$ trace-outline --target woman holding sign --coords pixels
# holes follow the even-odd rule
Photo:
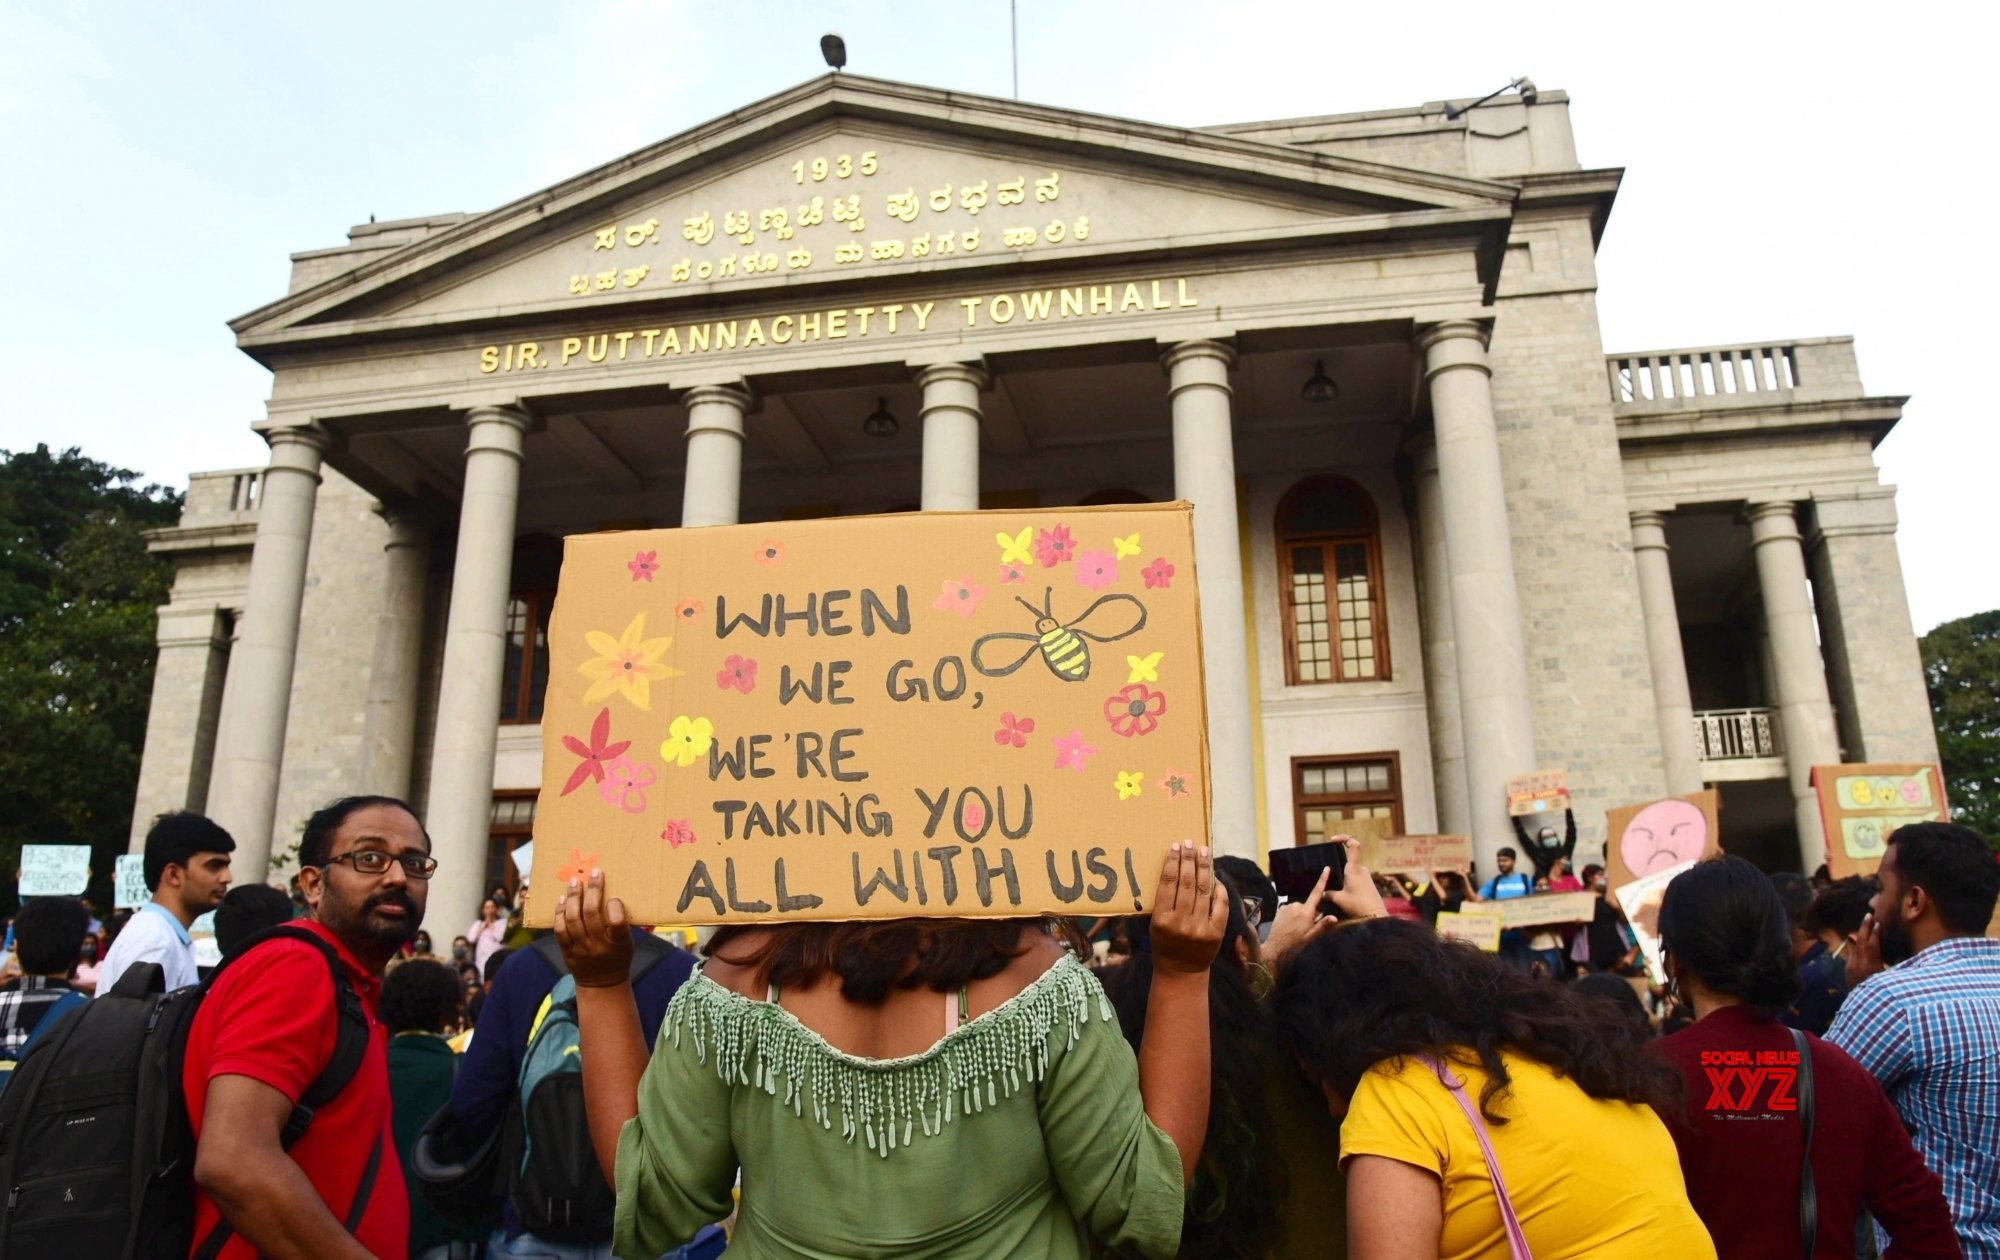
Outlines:
[[[601,871],[569,887],[555,914],[556,934],[577,983],[590,1133],[600,1164],[617,1191],[616,1254],[654,1257],[729,1214],[739,1169],[743,1194],[729,1254],[747,1258],[804,1254],[949,1257],[1088,1257],[1092,1240],[1154,1257],[1172,1257],[1180,1243],[1184,1182],[1201,1146],[1208,1114],[1208,968],[1222,937],[1227,908],[1206,851],[1182,842],[1169,850],[1153,906],[1154,977],[1143,1056],[1134,1060],[1095,978],[1040,922],[891,920],[724,930],[711,942],[707,964],[673,999],[650,1065],[626,975],[631,945],[623,903],[607,896]]]

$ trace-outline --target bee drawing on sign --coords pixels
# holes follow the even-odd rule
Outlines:
[[[1091,662],[1087,642],[1108,643],[1134,635],[1146,625],[1147,614],[1144,606],[1135,596],[1120,593],[1101,596],[1068,624],[1059,621],[1053,613],[1052,588],[1045,588],[1044,604],[1040,609],[1017,596],[1016,600],[1035,618],[1035,632],[997,632],[980,637],[972,646],[971,663],[976,671],[991,678],[1011,675],[1039,651],[1048,668],[1060,681],[1081,682],[1088,678]],[[1136,611],[1136,619],[1115,633],[1099,634],[1085,627],[1103,608],[1121,603],[1130,604]],[[984,662],[984,652],[991,646],[1005,641],[1007,645],[1027,644],[1009,664],[991,665]],[[1105,625],[1101,617],[1097,620],[1100,629]],[[1114,611],[1104,616],[1118,616]]]

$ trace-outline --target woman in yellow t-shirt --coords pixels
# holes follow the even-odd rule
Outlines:
[[[1341,1127],[1341,1163],[1346,1176],[1349,1254],[1369,1260],[1507,1260],[1511,1249],[1500,1197],[1474,1122],[1446,1082],[1460,1082],[1468,1106],[1477,1113],[1533,1260],[1592,1257],[1598,1260],[1714,1260],[1714,1246],[1688,1201],[1673,1142],[1652,1108],[1677,1106],[1679,1079],[1641,1051],[1636,1028],[1594,1005],[1606,1001],[1527,976],[1466,944],[1443,942],[1418,924],[1372,918],[1321,933],[1284,963],[1273,1001],[1280,1039],[1318,1084]]]

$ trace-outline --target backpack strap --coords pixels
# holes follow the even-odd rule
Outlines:
[[[1479,1110],[1470,1098],[1461,1079],[1447,1069],[1444,1064],[1433,1056],[1421,1055],[1416,1059],[1430,1068],[1452,1096],[1470,1123],[1488,1170],[1508,1243],[1511,1260],[1532,1260],[1532,1255]]]
[[[628,971],[629,982],[635,986],[658,965],[674,953],[675,948],[652,933],[639,933],[634,940],[634,952]],[[558,977],[569,975],[569,970],[562,957],[559,942],[551,933],[537,938],[529,947],[548,964]]]
[[[1796,1099],[1803,1128],[1803,1151],[1799,1187],[1798,1216],[1804,1256],[1810,1260],[1815,1253],[1818,1209],[1812,1157],[1812,1148],[1816,1107],[1810,1043],[1804,1033],[1796,1029],[1788,1029],[1798,1056],[1797,1087]]]
[[[283,923],[253,937],[221,962],[203,985],[206,993],[230,965],[273,939],[287,939],[308,944],[321,954],[329,968],[336,1001],[335,1043],[326,1065],[302,1094],[281,1131],[281,1148],[288,1151],[302,1138],[319,1110],[343,1091],[358,1073],[372,1037],[371,1023],[359,997],[345,975],[339,957],[323,938],[308,929]],[[352,1235],[365,1211],[378,1175],[383,1143],[379,1134],[358,1183],[344,1226]],[[222,1219],[192,1252],[189,1260],[213,1260],[234,1234],[233,1225]]]

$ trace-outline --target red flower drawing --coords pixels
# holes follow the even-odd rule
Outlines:
[[[942,583],[942,593],[933,603],[933,607],[939,610],[955,612],[963,619],[970,617],[986,594],[986,588],[972,583],[969,577],[959,580],[947,580]]]
[[[609,712],[607,708],[601,710],[592,725],[588,744],[572,735],[564,735],[561,740],[566,750],[584,759],[571,773],[559,795],[568,795],[588,780],[604,782],[607,762],[620,756],[629,746],[630,740],[607,743],[609,736]]]
[[[1052,567],[1074,559],[1076,554],[1076,545],[1067,526],[1059,524],[1052,530],[1040,530],[1034,544],[1037,559],[1043,567]]]
[[[1076,580],[1078,584],[1094,590],[1110,585],[1117,580],[1118,572],[1116,560],[1111,553],[1101,550],[1088,550],[1080,553],[1076,559]]]
[[[1023,567],[1020,563],[1005,563],[1000,566],[1000,580],[1002,584],[1013,585],[1023,584],[1025,580],[1025,575]]]
[[[758,665],[755,660],[737,655],[731,655],[725,659],[723,668],[716,674],[716,681],[719,689],[734,689],[747,696],[754,690]]]
[[[1017,719],[1011,712],[1002,713],[1002,726],[993,734],[996,744],[1021,748],[1026,746],[1026,736],[1032,733],[1036,725],[1032,718]]]
[[[1149,734],[1159,726],[1159,717],[1166,712],[1167,699],[1163,692],[1150,689],[1143,684],[1131,684],[1104,701],[1103,713],[1115,733],[1128,738]]]
[[[637,552],[627,566],[631,573],[633,582],[644,581],[650,583],[654,574],[660,567],[657,561],[657,551]]]
[[[1164,557],[1158,557],[1140,572],[1146,588],[1169,588],[1176,568],[1167,562]]]
[[[571,854],[564,865],[558,871],[558,878],[566,884],[573,881],[587,880],[590,870],[599,865],[600,857],[598,853],[585,854],[580,848],[573,848]]]
[[[690,821],[684,818],[669,820],[659,837],[675,849],[696,842],[696,837]]]

